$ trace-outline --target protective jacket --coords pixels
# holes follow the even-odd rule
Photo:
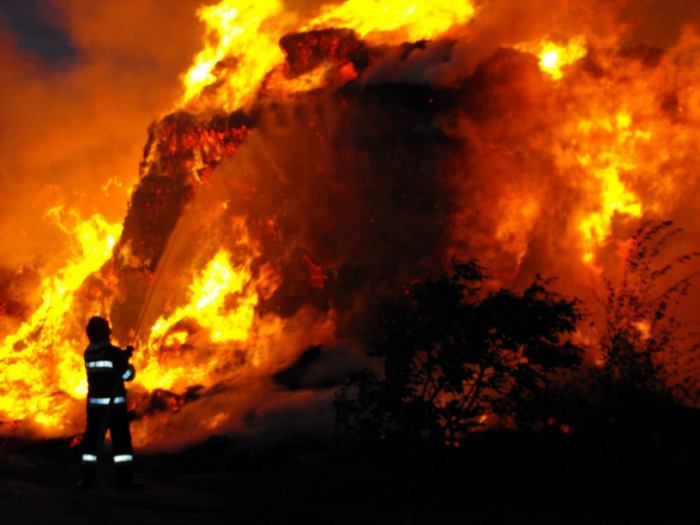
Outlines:
[[[126,393],[124,382],[133,380],[135,373],[134,367],[128,363],[128,353],[106,341],[90,344],[84,352],[84,356],[88,382],[88,404],[93,399],[108,398],[112,395],[124,398]]]

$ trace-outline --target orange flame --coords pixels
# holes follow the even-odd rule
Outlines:
[[[100,268],[110,257],[116,241],[121,232],[121,224],[111,224],[98,214],[84,220],[73,210],[64,211],[62,206],[49,210],[48,215],[56,221],[61,230],[73,237],[73,254],[63,268],[43,278],[41,284],[41,302],[27,321],[23,323],[15,333],[6,336],[0,348],[0,357],[3,369],[3,381],[0,387],[0,413],[11,419],[29,419],[40,426],[54,430],[63,428],[63,414],[70,403],[85,396],[87,388],[81,351],[85,345],[82,328],[77,334],[71,331],[71,315],[76,293],[87,277]],[[99,312],[105,305],[93,305],[94,311]],[[58,396],[46,385],[51,385],[63,396]]]

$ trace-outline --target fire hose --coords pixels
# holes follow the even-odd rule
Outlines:
[[[106,437],[106,432],[109,426],[114,399],[118,391],[122,378],[118,373],[115,377],[114,386],[109,397],[103,416],[97,444],[96,479],[99,488],[104,492],[114,497],[121,497],[106,485],[103,478],[104,456],[104,444]],[[155,290],[162,274],[163,264],[168,257],[170,253],[172,245],[171,241],[173,236],[169,237],[154,276],[148,288],[131,337],[131,340],[127,347],[130,352],[128,358],[130,359],[139,336],[146,313],[150,305]]]

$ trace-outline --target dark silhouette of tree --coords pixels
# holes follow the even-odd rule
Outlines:
[[[607,293],[604,302],[604,327],[600,341],[600,361],[594,366],[582,369],[574,381],[559,385],[558,392],[547,392],[537,404],[551,404],[555,419],[569,418],[573,429],[624,447],[645,440],[658,442],[660,433],[669,434],[685,432],[699,428],[694,408],[700,407],[700,345],[695,334],[679,319],[680,308],[699,272],[689,272],[674,278],[680,271],[699,256],[699,252],[690,252],[670,258],[670,262],[659,262],[672,239],[682,232],[669,221],[641,225],[629,240],[622,275],[615,281],[606,281]]]
[[[513,418],[516,410],[528,407],[530,421],[551,417],[528,404],[559,375],[578,366],[584,350],[569,339],[581,317],[577,300],[567,300],[548,289],[552,282],[538,278],[522,294],[503,289],[489,293],[482,293],[483,271],[474,261],[466,263],[456,263],[452,274],[419,282],[407,288],[401,298],[382,307],[368,345],[370,354],[378,358],[384,367],[382,377],[369,371],[340,391],[336,399],[337,419],[341,430],[354,432],[365,438],[398,437],[411,440],[422,438],[456,445],[470,430],[483,425],[489,418]]]
[[[607,282],[606,327],[601,343],[603,381],[630,395],[672,397],[677,402],[696,406],[700,400],[700,346],[694,335],[679,319],[680,307],[699,272],[693,271],[673,280],[671,276],[680,268],[700,256],[699,252],[685,253],[661,264],[657,263],[670,240],[679,235],[682,230],[673,226],[671,220],[658,223],[642,225],[631,238],[623,273],[618,284]]]

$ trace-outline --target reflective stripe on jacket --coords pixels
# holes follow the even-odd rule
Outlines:
[[[134,379],[135,374],[134,367],[128,363],[128,357],[125,351],[113,345],[106,340],[101,342],[90,344],[84,352],[84,357],[88,383],[88,398],[109,400],[110,396],[124,397],[126,393],[123,382]]]

